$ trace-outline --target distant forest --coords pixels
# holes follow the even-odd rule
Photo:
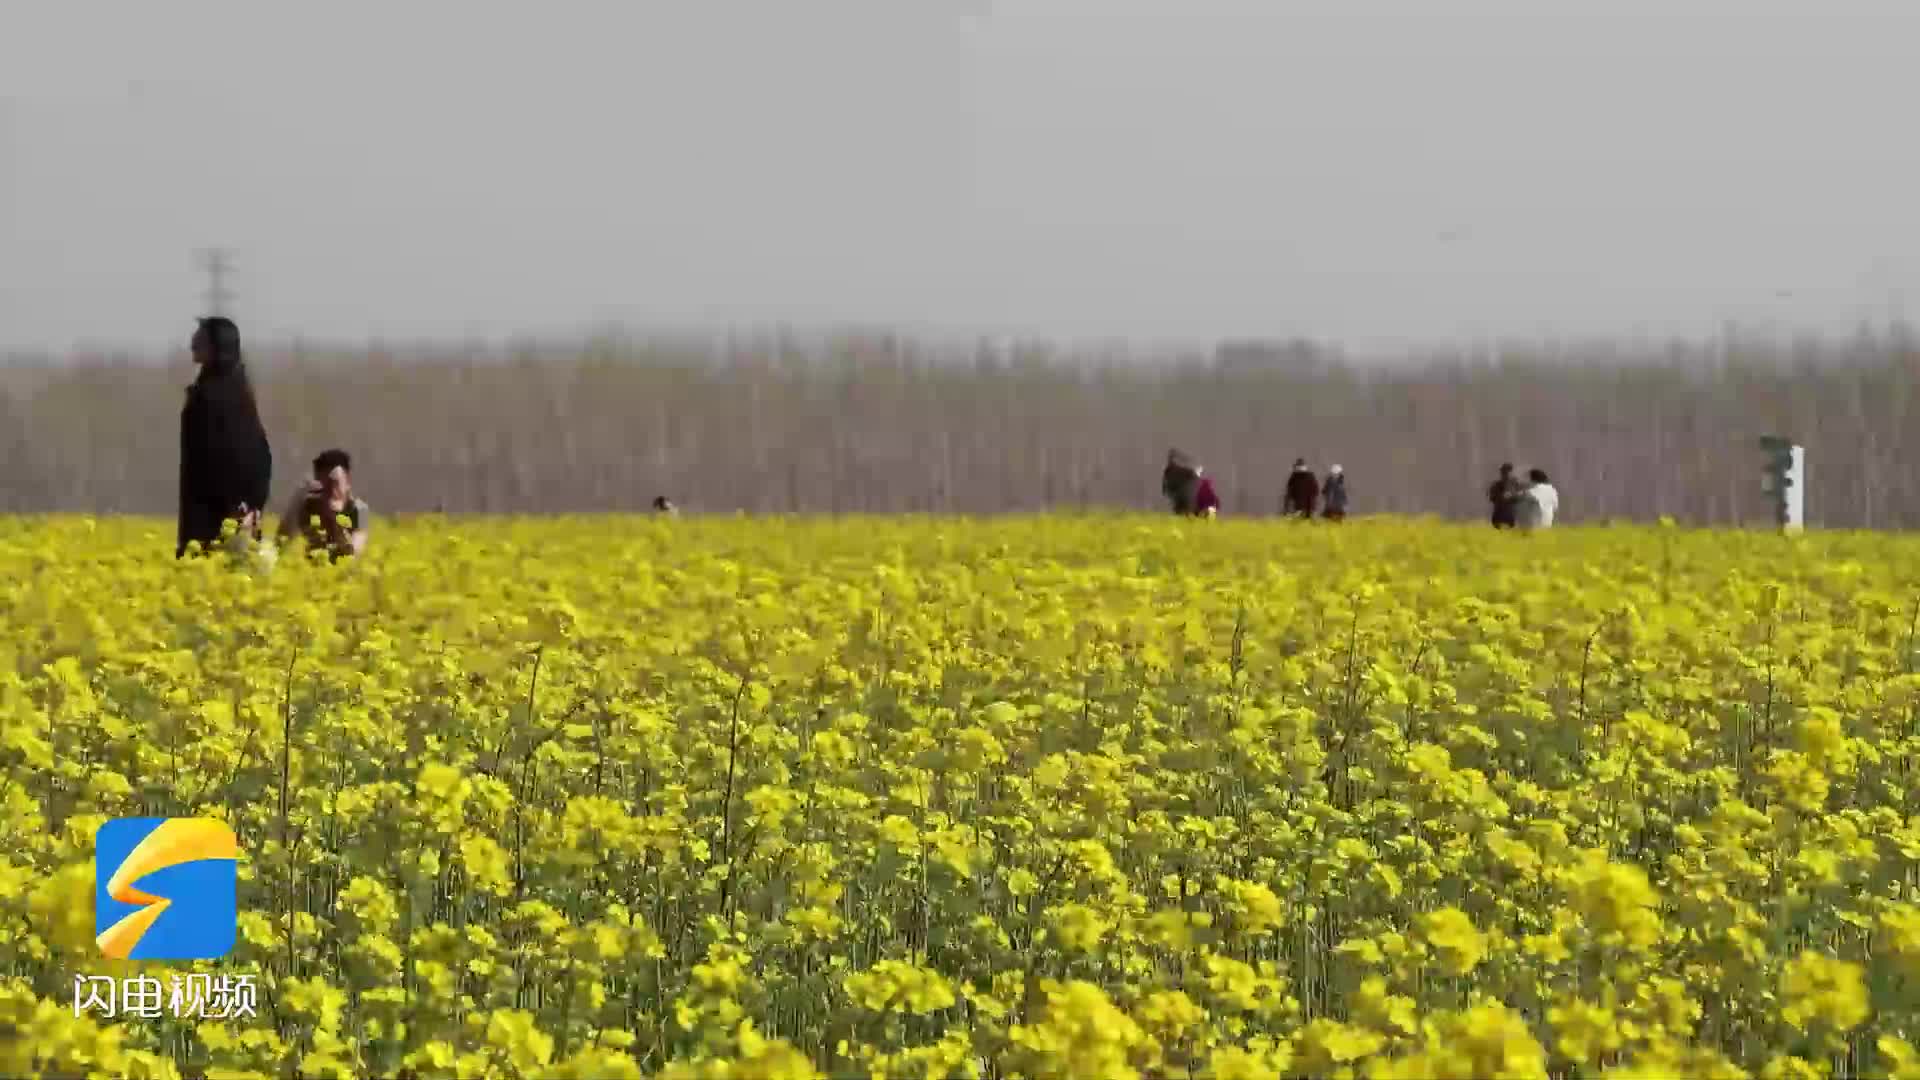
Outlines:
[[[690,511],[999,513],[1059,508],[1160,508],[1158,473],[1170,446],[1191,453],[1215,476],[1225,515],[1273,515],[1292,460],[1346,467],[1354,511],[1482,517],[1485,487],[1501,461],[1546,469],[1561,490],[1564,521],[1673,518],[1696,524],[1764,523],[1759,436],[1786,434],[1808,447],[1808,522],[1819,527],[1920,527],[1920,430],[1915,409],[1920,343],[1897,327],[1838,341],[1723,340],[1688,344],[1592,344],[1445,353],[1389,364],[1363,364],[1316,345],[1247,343],[1161,356],[1025,345],[943,346],[880,333],[815,338],[773,333],[712,340],[612,338],[558,347],[380,350],[250,346],[248,358],[274,447],[276,500],[299,483],[313,454],[335,444],[354,454],[356,487],[378,512],[636,512],[663,493]],[[171,514],[175,496],[179,404],[193,368],[180,354],[169,359],[85,356],[14,359],[0,369],[0,510],[69,511]]]

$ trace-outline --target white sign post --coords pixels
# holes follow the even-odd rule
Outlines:
[[[1761,448],[1768,454],[1761,488],[1771,495],[1777,524],[1785,533],[1801,532],[1804,526],[1806,479],[1804,447],[1778,436],[1765,436],[1760,439]]]

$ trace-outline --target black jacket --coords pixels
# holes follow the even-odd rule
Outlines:
[[[1518,480],[1508,476],[1496,480],[1489,486],[1488,497],[1491,507],[1491,521],[1497,526],[1511,526],[1516,523],[1518,502],[1523,490]]]
[[[244,368],[237,360],[217,367],[209,365],[189,388],[181,415],[177,555],[183,555],[189,542],[198,540],[205,548],[219,539],[225,521],[236,516],[241,505],[260,511],[270,498],[272,454]]]
[[[1291,472],[1286,486],[1282,512],[1308,515],[1312,513],[1319,494],[1319,482],[1312,472],[1302,468]]]
[[[1162,494],[1169,500],[1176,515],[1193,513],[1199,479],[1193,467],[1183,461],[1170,461],[1163,471]]]

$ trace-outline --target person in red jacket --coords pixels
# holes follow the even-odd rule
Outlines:
[[[1194,498],[1194,515],[1203,518],[1217,516],[1220,503],[1211,478],[1205,474],[1203,468],[1196,467],[1195,473],[1198,478],[1198,483]]]
[[[1303,459],[1297,459],[1287,482],[1282,511],[1284,515],[1311,519],[1319,496],[1319,481]]]

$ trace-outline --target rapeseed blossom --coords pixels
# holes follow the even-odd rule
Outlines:
[[[1803,1030],[1820,1025],[1837,1032],[1847,1032],[1864,1022],[1870,1013],[1870,1005],[1861,969],[1858,965],[1815,952],[1804,952],[1790,961],[1782,978],[1782,993],[1786,1003],[1781,1015],[1790,1024]]]
[[[809,1078],[831,1076],[1795,1077],[1920,1075],[1920,909],[1918,541],[1889,535],[1804,537],[1623,527],[1557,530],[1524,542],[1432,522],[1359,520],[1335,531],[1088,515],[1025,519],[397,521],[377,550],[343,564],[177,565],[142,520],[0,519],[0,766],[0,1073],[27,1075]],[[166,975],[161,964],[100,958],[92,909],[94,832],[120,816],[207,816],[230,823],[240,843],[237,944],[218,969],[259,975],[261,1016],[244,1020],[74,1015],[71,974]]]

